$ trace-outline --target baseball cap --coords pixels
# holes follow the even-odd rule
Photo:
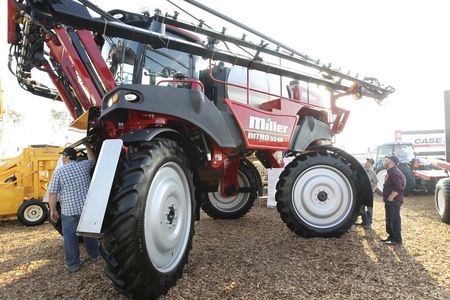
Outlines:
[[[366,158],[367,161],[371,163],[371,165],[374,165],[374,160],[371,158]]]
[[[64,151],[59,153],[62,154],[70,158],[75,158],[76,156],[76,150],[72,147],[67,147],[63,150]]]
[[[389,156],[386,157],[389,159],[397,165],[399,164],[399,160],[397,156],[393,155]]]

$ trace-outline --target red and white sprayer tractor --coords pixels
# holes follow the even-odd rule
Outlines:
[[[34,94],[63,101],[78,124],[85,124],[88,136],[74,145],[88,143],[93,146],[98,158],[78,229],[80,235],[102,237],[101,252],[106,263],[105,272],[119,290],[129,297],[148,298],[164,294],[180,278],[189,253],[194,232],[194,221],[200,219],[200,208],[214,219],[233,219],[242,217],[249,211],[261,189],[261,180],[257,170],[245,157],[254,154],[266,168],[283,167],[282,157],[294,157],[280,175],[276,194],[277,208],[282,219],[291,230],[302,237],[332,237],[342,235],[354,223],[361,205],[371,205],[373,198],[369,181],[363,168],[351,155],[331,145],[333,136],[342,131],[349,115],[348,111],[337,106],[337,100],[342,96],[367,97],[381,101],[395,90],[391,87],[382,85],[374,78],[359,78],[332,68],[195,1],[185,0],[184,6],[192,5],[244,30],[242,38],[228,35],[225,27],[218,32],[190,14],[197,24],[180,20],[178,13],[170,14],[144,12],[140,14],[117,10],[106,12],[86,0],[8,0],[8,41],[11,45],[10,68],[23,88]],[[44,71],[50,78],[56,89],[45,86],[32,78],[34,70]],[[250,36],[261,38],[261,43],[251,42]]]

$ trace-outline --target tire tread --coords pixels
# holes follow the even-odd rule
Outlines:
[[[276,186],[277,190],[275,196],[277,204],[276,206],[281,218],[290,230],[300,236],[308,238],[313,237],[339,237],[351,227],[356,219],[361,205],[361,198],[358,194],[354,184],[357,180],[356,176],[349,163],[342,157],[333,152],[330,153],[325,150],[319,149],[319,151],[308,152],[297,156],[287,165],[280,175],[279,180]],[[292,202],[290,191],[296,179],[294,175],[301,172],[306,169],[313,166],[318,163],[325,163],[341,171],[349,180],[353,190],[355,202],[355,206],[349,216],[338,228],[334,228],[330,230],[318,230],[309,226],[298,220],[296,215],[291,206]]]
[[[445,206],[442,215],[440,215],[441,219],[441,221],[447,224],[450,224],[450,178],[444,178],[446,179],[441,179],[436,186],[435,196],[436,206],[437,209],[437,195],[441,189],[444,195],[444,199],[445,199],[444,203]]]
[[[139,228],[142,221],[140,215],[143,209],[143,200],[139,201],[139,193],[146,185],[146,179],[145,170],[152,167],[152,162],[166,156],[174,157],[186,166],[187,176],[193,189],[192,174],[182,148],[174,141],[166,139],[157,139],[150,142],[143,143],[135,147],[129,147],[129,154],[121,159],[120,168],[116,177],[105,218],[104,233],[104,240],[101,246],[101,253],[106,263],[105,272],[120,292],[128,297],[135,298],[156,298],[163,294],[176,283],[177,279],[182,277],[182,272],[187,261],[189,252],[192,248],[192,239],[194,232],[192,220],[188,241],[184,255],[177,267],[169,273],[159,273],[144,254],[147,250],[142,250],[142,242],[140,237],[144,230]],[[195,200],[191,203],[195,207]]]

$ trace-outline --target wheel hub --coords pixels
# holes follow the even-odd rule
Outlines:
[[[218,192],[208,193],[209,198],[214,207],[221,211],[226,212],[233,212],[237,211],[243,207],[246,203],[251,194],[247,193],[239,193],[232,195],[236,188],[249,187],[250,183],[246,176],[240,171],[238,173],[238,183],[237,187],[229,186],[225,188],[225,193],[230,196],[225,196],[221,194],[220,189],[221,191],[221,185],[219,182],[218,188]],[[232,190],[228,189],[231,187]]]
[[[228,185],[225,189],[225,193],[227,196],[231,196],[235,193],[235,189],[234,185]]]
[[[176,218],[176,213],[175,215],[176,209],[174,207],[174,205],[173,205],[168,208],[168,213],[166,214],[167,218],[167,224],[172,225],[173,225],[174,221]]]
[[[317,199],[322,202],[325,202],[328,198],[328,194],[324,191],[320,191],[317,195]]]
[[[175,268],[183,257],[189,239],[192,216],[191,211],[191,199],[189,182],[185,173],[181,166],[174,162],[168,162],[159,168],[154,177],[150,186],[147,196],[145,212],[144,216],[145,220],[145,229],[144,229],[147,251],[150,259],[155,267],[161,272],[169,272]]]
[[[350,182],[342,172],[335,168],[327,165],[317,165],[305,170],[299,175],[293,185],[292,194],[292,203],[297,216],[309,225],[318,228],[330,228],[339,224],[350,214],[354,198],[352,188]]]
[[[25,217],[28,221],[35,221],[42,217],[43,213],[42,209],[38,206],[36,205],[32,205],[25,209],[24,215]]]

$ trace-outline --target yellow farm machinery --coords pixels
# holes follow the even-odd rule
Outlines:
[[[33,226],[42,224],[48,219],[48,207],[43,201],[47,188],[57,164],[60,154],[63,148],[54,146],[42,145],[34,145],[24,149],[21,155],[8,159],[0,160],[0,217],[3,218],[17,216],[20,222],[27,226]]]

